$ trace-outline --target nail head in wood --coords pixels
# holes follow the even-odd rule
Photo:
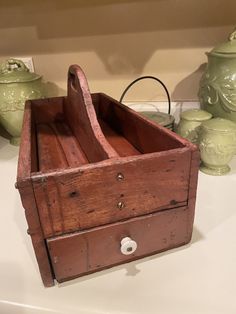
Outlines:
[[[121,209],[125,207],[125,204],[122,202],[118,202],[117,206],[120,210]]]
[[[118,173],[117,176],[117,180],[120,181],[124,180],[124,175],[122,173]]]

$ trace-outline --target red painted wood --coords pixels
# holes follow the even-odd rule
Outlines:
[[[66,123],[51,123],[50,125],[54,132],[66,158],[67,162],[70,167],[77,167],[81,165],[89,163],[88,162],[88,160],[79,143],[76,138],[71,131],[69,127]]]
[[[30,234],[35,253],[39,268],[44,285],[48,287],[54,285],[54,280],[51,268],[47,250],[39,218],[37,207],[36,205],[30,176],[32,171],[35,171],[35,157],[36,152],[35,147],[35,138],[31,131],[32,121],[31,109],[30,102],[27,102],[26,104],[21,138],[21,143],[19,155],[17,177],[17,181],[16,185],[19,190],[23,207],[24,207],[26,219],[29,227],[29,234]]]
[[[169,150],[172,149],[184,147],[187,143],[187,141],[181,138],[176,134],[168,129],[156,124],[142,116],[133,110],[104,94],[99,94],[99,102],[97,99],[96,103],[98,114],[100,119],[104,120],[112,129],[121,134],[138,150],[143,153],[149,153]]]
[[[32,151],[32,131],[31,133],[33,121],[32,123],[31,108],[31,103],[29,100],[27,103],[26,101],[24,116],[22,130],[21,142],[18,161],[17,178],[17,180],[22,180],[26,178],[29,178],[31,173],[32,167],[32,161],[37,156],[34,156],[36,150]]]
[[[118,157],[118,155],[106,140],[97,120],[96,113],[94,109],[89,89],[85,75],[79,66],[75,65],[69,67],[68,78],[68,95],[67,99],[64,103],[64,111],[66,119],[87,157],[90,162],[97,162],[109,158]]]
[[[90,95],[86,79],[80,68],[73,65],[69,70],[68,83],[68,96],[29,101],[26,105],[19,158],[17,182],[28,224],[31,237],[43,282],[47,287],[54,284],[54,271],[58,280],[61,281],[109,267],[187,243],[191,238],[193,224],[199,161],[199,153],[196,147],[172,132],[153,123],[108,96],[101,94]],[[135,255],[128,258],[119,255],[120,238],[127,235],[136,237],[139,247]],[[50,250],[49,257],[46,242]]]
[[[32,105],[32,115],[34,120],[36,124],[45,124],[55,122],[62,121],[64,116],[63,109],[64,97],[54,97],[52,98],[47,98],[43,99],[31,100],[30,102]]]
[[[114,149],[118,154],[120,157],[133,156],[142,154],[125,138],[125,137],[120,134],[116,132],[105,122],[101,119],[99,119],[99,123],[105,137],[109,143]]]
[[[154,214],[136,218],[123,222],[112,224],[108,226],[91,229],[85,232],[79,232],[47,240],[50,255],[56,278],[59,282],[106,268],[122,263],[129,262],[136,259],[181,245],[188,243],[188,237],[186,231],[189,221],[186,207],[170,210]],[[137,243],[137,249],[132,255],[123,255],[120,250],[121,245],[120,243],[123,237],[129,237]]]
[[[29,227],[28,229],[28,233],[31,237],[32,243],[37,261],[38,263],[39,269],[43,283],[47,287],[54,286],[54,277],[51,268],[47,250],[44,237],[42,231],[37,209],[33,195],[32,185],[29,178],[29,180],[22,182],[18,181],[19,191],[21,196],[22,204],[25,210],[25,216]]]
[[[65,232],[87,229],[93,227],[161,210],[164,208],[172,208],[187,204],[188,196],[191,154],[187,148],[182,149],[152,154],[122,158],[118,160],[110,160],[110,162],[92,165],[85,165],[71,171],[67,170],[46,175],[36,175],[32,177],[33,181],[35,197],[38,205],[40,218],[43,226],[45,238],[51,236]],[[120,173],[125,177],[120,182],[117,177]],[[120,201],[123,205],[122,209],[117,207]],[[61,214],[58,214],[59,207],[59,203]]]
[[[68,167],[68,163],[66,157],[58,140],[57,139],[53,130],[48,124],[38,124],[37,127],[37,134],[38,150],[39,166],[39,170],[43,172],[48,170],[49,169],[55,169],[59,168],[64,169]]]
[[[188,218],[189,222],[187,232],[188,232],[189,240],[190,242],[192,235],[193,227],[195,211],[196,195],[197,191],[198,175],[198,171],[200,163],[200,153],[197,147],[196,146],[192,146],[191,148],[192,152],[192,156],[190,168],[189,192],[188,197],[188,205],[189,209],[188,213],[189,217]]]
[[[46,172],[50,170],[59,169],[64,169],[70,167],[75,167],[89,163],[80,145],[77,140],[73,135],[69,127],[63,122],[54,122],[56,123],[44,124],[38,124],[37,127],[38,158],[39,164],[39,171]]]

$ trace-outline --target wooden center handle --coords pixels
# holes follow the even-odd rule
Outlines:
[[[68,93],[75,92],[76,92],[82,96],[83,100],[85,105],[88,105],[88,103],[92,103],[92,101],[89,88],[86,77],[82,69],[77,65],[72,65],[69,67],[68,76]]]
[[[97,119],[95,108],[94,108],[90,92],[85,74],[78,65],[70,65],[68,72],[68,96],[64,105],[64,112],[69,125],[80,144],[89,162],[95,162],[114,157],[118,157],[117,153],[107,141],[101,129]]]

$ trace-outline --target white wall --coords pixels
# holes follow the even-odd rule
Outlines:
[[[72,0],[63,1],[59,0],[32,1],[28,0],[3,0],[0,4],[0,61],[11,56],[33,56],[36,71],[44,76],[45,80],[51,82],[51,94],[66,94],[66,78],[68,66],[74,63],[81,65],[86,73],[92,91],[103,91],[118,99],[125,86],[137,76],[150,74],[157,76],[165,82],[171,92],[172,100],[196,100],[199,80],[206,61],[205,51],[209,51],[214,45],[225,40],[235,24],[236,0],[158,0],[154,1],[146,0],[115,0],[90,0],[86,1]],[[158,100],[166,98],[163,91],[150,81],[136,87],[127,96],[126,100]]]

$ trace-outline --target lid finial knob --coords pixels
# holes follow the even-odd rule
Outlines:
[[[233,32],[229,35],[229,40],[231,41],[236,39],[236,27]]]

